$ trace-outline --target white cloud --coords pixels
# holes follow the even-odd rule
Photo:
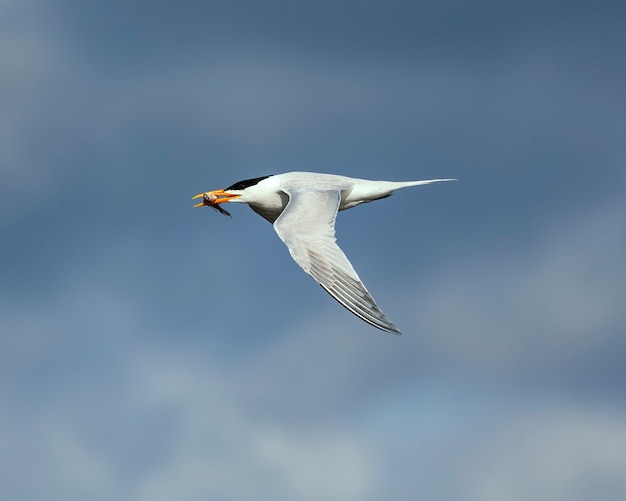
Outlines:
[[[623,257],[626,253],[626,231],[623,218],[623,200],[608,200],[589,214],[570,214],[551,218],[539,225],[533,239],[520,248],[479,246],[471,253],[466,253],[461,261],[451,265],[447,273],[430,284],[421,284],[418,295],[414,296],[419,311],[413,322],[425,326],[429,347],[458,361],[501,372],[566,366],[594,356],[616,339],[626,321],[621,299],[626,296],[626,268]]]
[[[499,408],[517,399],[516,394],[476,398],[476,388],[449,375],[443,388],[421,364],[454,366],[457,359],[480,371],[483,366],[507,371],[512,363],[521,373],[533,372],[537,350],[543,364],[573,364],[597,345],[611,340],[611,333],[592,328],[621,321],[619,310],[604,300],[623,290],[621,212],[611,202],[570,228],[558,221],[539,232],[528,253],[500,248],[488,265],[474,256],[439,283],[433,275],[421,283],[419,297],[432,297],[419,307],[430,314],[419,319],[431,327],[429,334],[394,337],[370,329],[332,303],[322,311],[294,320],[281,334],[259,330],[265,337],[255,349],[231,354],[220,344],[196,343],[146,315],[145,297],[126,291],[126,280],[111,275],[114,265],[67,270],[65,286],[50,296],[35,296],[27,306],[14,299],[2,309],[3,326],[10,326],[10,336],[3,336],[3,350],[15,379],[5,383],[0,429],[13,431],[3,438],[5,452],[19,459],[1,480],[23,499],[37,499],[52,491],[69,500],[80,499],[96,485],[103,500],[111,497],[141,500],[217,498],[248,499],[256,494],[275,499],[376,499],[376,492],[416,492],[426,498],[458,488],[432,481],[437,475],[428,464],[440,466],[471,499],[565,499],[604,478],[616,494],[625,492],[615,470],[622,468],[625,431],[617,417],[575,407],[547,411],[541,402],[530,402],[520,416],[503,423]],[[25,485],[18,474],[33,456],[37,468],[47,473],[39,484]],[[525,299],[492,313],[491,302],[501,301],[501,282]],[[496,349],[488,345],[498,341],[513,319],[520,324]],[[124,261],[128,254],[101,249],[102,255]],[[535,310],[550,317],[529,321],[523,313]],[[221,323],[214,334],[207,325],[205,337],[227,335]],[[469,437],[487,444],[468,453]],[[530,324],[550,329],[525,336]],[[475,424],[483,419],[497,422],[487,430]],[[574,342],[565,355],[560,344],[571,337]],[[576,321],[562,317],[574,304]],[[454,303],[470,302],[473,308],[455,309]],[[467,332],[471,317],[481,321]],[[489,270],[493,275],[485,284],[483,275]],[[598,256],[602,266],[590,266]],[[408,465],[397,469],[399,458]],[[445,385],[455,388],[446,395]]]
[[[286,375],[267,366],[283,354],[280,343],[273,344],[274,356],[262,356],[254,365],[204,349],[197,350],[188,339],[177,341],[174,333],[156,332],[151,320],[141,316],[142,300],[114,293],[109,282],[94,279],[93,273],[68,273],[73,282],[37,307],[28,310],[12,305],[3,309],[3,353],[14,378],[3,381],[3,412],[0,416],[0,429],[12,431],[2,435],[3,451],[13,459],[1,476],[3,485],[19,499],[38,499],[49,494],[66,499],[103,499],[120,498],[141,500],[218,498],[247,499],[260,495],[274,499],[361,499],[375,480],[371,459],[359,439],[329,424],[328,430],[311,427],[311,423],[283,421],[278,408],[266,414],[255,382],[261,374],[272,374],[264,382],[271,385]],[[271,395],[265,405],[271,406],[286,397],[294,408],[307,399],[298,388],[286,386],[284,395]],[[37,483],[29,483],[22,475],[28,464],[39,473]],[[305,378],[314,390],[316,367],[307,366]],[[317,383],[328,390],[328,379]]]
[[[290,435],[276,430],[258,438],[256,445],[258,460],[266,465],[273,473],[290,487],[293,498],[302,500],[315,499],[341,500],[364,499],[372,486],[380,481],[371,465],[369,453],[337,430],[322,430],[302,438],[301,432]]]
[[[600,412],[596,410],[567,408],[549,409],[516,417],[506,426],[499,430],[474,452],[475,459],[467,464],[468,471],[460,472],[462,480],[459,491],[467,500],[495,501],[506,499],[512,501],[533,499],[545,501],[577,501],[602,499],[608,501],[617,501],[626,498],[626,416],[618,412]]]

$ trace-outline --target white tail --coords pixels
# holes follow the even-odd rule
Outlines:
[[[409,187],[429,184],[437,182],[455,181],[458,179],[450,178],[445,179],[435,179],[415,181],[399,182],[392,182],[393,185],[395,185],[395,189],[406,187]]]

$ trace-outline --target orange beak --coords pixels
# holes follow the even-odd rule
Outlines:
[[[231,194],[225,193],[223,189],[220,189],[207,192],[201,193],[193,197],[192,200],[203,198],[202,202],[195,205],[194,204],[194,208],[204,206],[213,206],[221,203],[228,202],[232,200],[241,196],[237,194]]]

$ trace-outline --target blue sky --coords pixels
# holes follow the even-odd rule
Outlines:
[[[615,500],[626,498],[625,308],[626,286],[626,112],[625,9],[614,2],[375,1],[163,2],[4,0],[0,2],[0,232],[0,490],[3,498],[18,500],[320,499]],[[407,180],[457,176],[459,182],[405,189],[390,198],[339,214],[338,240],[380,306],[405,334],[399,338],[377,331],[342,309],[294,264],[270,226],[245,206],[231,206],[232,220],[208,210],[192,210],[192,195],[248,178],[293,170],[313,170],[374,179]]]

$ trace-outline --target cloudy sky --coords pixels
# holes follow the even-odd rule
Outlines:
[[[486,501],[626,499],[626,64],[626,8],[613,2],[455,0],[163,1],[0,0],[0,495],[5,500],[355,500],[424,499]],[[399,338],[376,330],[342,309],[292,262],[270,226],[245,206],[231,206],[232,220],[207,209],[191,210],[193,195],[247,178],[293,170],[311,170],[375,179],[406,180],[456,176],[460,181],[404,190],[389,198],[339,215],[337,238],[381,307],[405,334]]]

